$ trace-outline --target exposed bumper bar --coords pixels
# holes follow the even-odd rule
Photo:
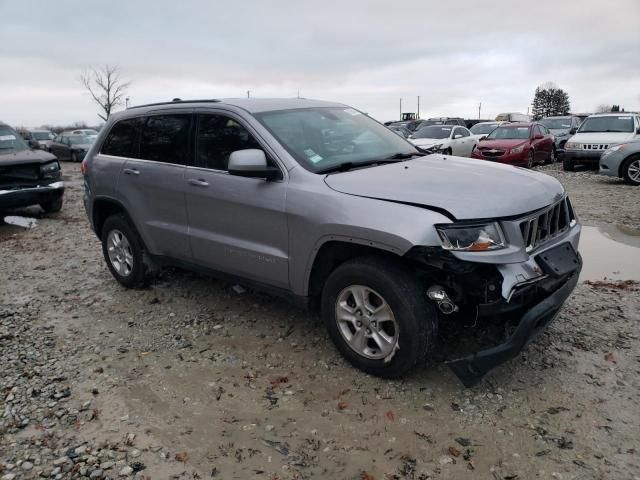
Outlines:
[[[0,195],[14,194],[21,193],[42,192],[59,190],[64,188],[64,181],[53,182],[53,183],[40,186],[23,188],[18,189],[6,190],[0,190]]]
[[[471,387],[479,383],[487,372],[499,365],[506,362],[518,355],[520,351],[536,338],[554,319],[562,306],[577,284],[582,265],[576,269],[561,287],[538,303],[531,307],[522,318],[513,334],[503,343],[494,347],[457,359],[446,362],[451,369],[466,387]]]

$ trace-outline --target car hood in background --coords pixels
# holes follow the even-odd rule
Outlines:
[[[495,163],[436,154],[414,160],[332,174],[325,178],[326,184],[334,190],[346,194],[411,204],[445,210],[457,219],[474,219],[516,216],[545,207],[560,199],[564,193],[562,185],[552,177],[532,171]]]
[[[428,147],[439,144],[450,144],[450,138],[439,139],[421,138],[417,139],[409,139],[413,144],[422,147]]]
[[[570,131],[570,129],[566,128],[568,129],[549,129],[549,130],[552,134],[557,136],[568,135]]]
[[[45,163],[56,159],[56,157],[50,153],[40,150],[24,150],[16,153],[0,154],[0,166],[35,163]]]
[[[521,145],[527,142],[527,139],[502,139],[498,140],[483,140],[478,143],[477,148],[499,148],[503,149],[508,148],[513,148],[517,146]]]
[[[616,144],[629,142],[635,139],[640,138],[633,132],[586,132],[584,133],[577,133],[571,137],[570,141],[581,143],[601,143]]]

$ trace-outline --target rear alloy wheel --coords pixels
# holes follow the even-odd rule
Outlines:
[[[531,150],[528,152],[527,159],[526,168],[530,168],[529,169],[533,168],[534,164],[534,154],[533,150]]]
[[[144,258],[142,242],[134,228],[122,213],[108,217],[103,226],[101,235],[104,257],[109,269],[118,282],[128,288],[134,288],[142,286],[145,280],[146,266],[144,262]]]
[[[626,160],[622,168],[623,177],[625,182],[630,185],[636,186],[640,186],[640,155],[636,155]]]
[[[563,170],[566,171],[574,171],[574,165],[572,160],[567,158],[564,158],[563,161]]]
[[[322,317],[332,340],[342,355],[354,366],[370,374],[386,378],[396,378],[406,373],[416,365],[424,363],[427,355],[433,347],[437,330],[437,313],[433,304],[426,297],[424,290],[411,272],[391,260],[373,257],[364,257],[345,262],[333,271],[325,283],[321,297]]]

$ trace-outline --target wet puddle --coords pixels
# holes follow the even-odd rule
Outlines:
[[[640,231],[621,226],[609,225],[605,227],[597,227],[583,226],[579,247],[584,263],[580,278],[582,280],[601,280],[605,279],[618,280],[640,280]]]

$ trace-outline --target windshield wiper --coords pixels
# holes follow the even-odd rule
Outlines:
[[[411,158],[415,156],[423,156],[418,153],[414,152],[409,152],[407,153],[397,153],[388,157],[387,157],[382,161],[393,160],[398,160],[407,159]]]
[[[400,159],[391,158],[391,159],[374,160],[362,162],[344,162],[337,165],[320,170],[316,172],[322,174],[334,172],[342,172],[347,171],[353,168],[357,168],[371,166],[376,166],[385,164],[390,163],[395,163],[401,161]]]

